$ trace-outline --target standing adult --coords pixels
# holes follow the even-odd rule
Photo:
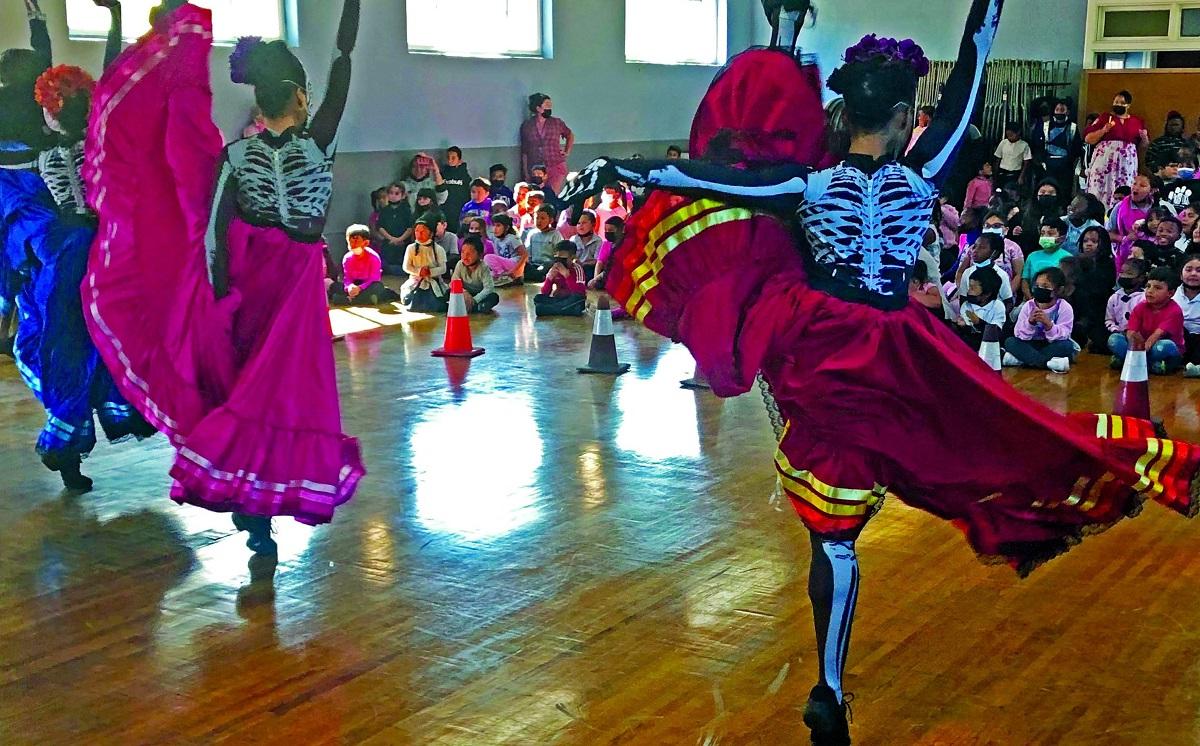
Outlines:
[[[1184,138],[1185,130],[1185,121],[1183,115],[1177,111],[1170,111],[1167,115],[1163,135],[1153,140],[1147,149],[1146,156],[1146,164],[1149,170],[1153,173],[1157,172],[1161,167],[1175,161],[1181,148],[1185,147],[1190,143]]]
[[[1114,192],[1118,187],[1131,185],[1139,168],[1138,146],[1148,144],[1148,138],[1144,121],[1130,113],[1133,97],[1129,91],[1121,90],[1114,96],[1111,111],[1101,115],[1085,129],[1084,139],[1087,144],[1095,146],[1087,173],[1087,191],[1099,197],[1109,210],[1118,201]]]
[[[1083,154],[1083,141],[1077,124],[1071,120],[1068,104],[1064,101],[1057,101],[1049,118],[1040,122],[1031,133],[1031,145],[1041,178],[1052,178],[1059,187],[1061,200],[1069,199],[1077,189],[1076,168]]]
[[[532,179],[534,166],[541,165],[546,167],[548,184],[556,193],[562,189],[567,175],[567,160],[576,141],[573,133],[563,120],[553,116],[553,103],[551,97],[543,93],[535,93],[528,98],[530,116],[522,125],[520,131],[522,173],[527,181]]]

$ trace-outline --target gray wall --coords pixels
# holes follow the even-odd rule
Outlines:
[[[331,229],[365,217],[365,192],[397,175],[411,151],[461,145],[473,170],[480,171],[496,160],[517,165],[516,133],[524,114],[524,97],[538,89],[554,95],[556,111],[571,124],[579,143],[570,165],[576,169],[598,154],[661,153],[669,142],[685,143],[695,106],[716,71],[712,67],[626,64],[624,60],[624,3],[619,0],[557,0],[554,4],[554,60],[475,60],[406,53],[404,0],[366,0],[357,52],[353,89],[343,127],[336,176],[338,187],[330,218]],[[950,59],[955,54],[968,0],[827,0],[819,3],[820,21],[815,32],[805,32],[805,48],[819,53],[824,72],[836,65],[842,50],[868,31],[918,39],[932,58]],[[1086,0],[1009,0],[996,49],[996,57],[1070,59],[1077,65],[1082,57]],[[337,0],[298,0],[301,47],[298,51],[319,93],[324,83],[341,6]],[[229,134],[239,131],[251,103],[250,90],[230,83],[227,76],[228,48],[219,48],[212,61],[217,123]],[[41,0],[49,16],[58,62],[76,64],[96,72],[101,65],[102,43],[69,41],[66,37],[65,0]],[[758,0],[730,0],[730,51],[770,38]],[[22,2],[0,0],[0,48],[28,45]]]

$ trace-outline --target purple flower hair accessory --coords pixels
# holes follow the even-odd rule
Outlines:
[[[249,77],[249,59],[252,51],[264,41],[261,36],[246,36],[239,39],[230,57],[230,75],[232,82],[240,84],[251,84]]]
[[[908,67],[918,78],[928,75],[930,64],[921,47],[911,39],[898,40],[891,38],[878,38],[874,33],[865,36],[855,45],[846,50],[844,57],[846,63],[879,61],[884,64],[899,64]]]

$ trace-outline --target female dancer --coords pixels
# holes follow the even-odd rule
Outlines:
[[[574,202],[616,179],[659,189],[633,217],[614,259],[608,290],[648,327],[688,346],[719,396],[745,393],[760,373],[772,388],[782,427],[775,465],[784,490],[813,536],[809,587],[819,649],[819,682],[812,691],[804,714],[815,744],[849,744],[842,683],[859,583],[855,539],[889,494],[955,523],[982,557],[1009,563],[1021,574],[1136,511],[1148,496],[1190,516],[1197,507],[1192,479],[1200,465],[1200,447],[1155,438],[1149,422],[1116,417],[1062,416],[997,382],[993,371],[920,305],[908,302],[907,289],[941,178],[950,168],[976,102],[986,60],[999,20],[1003,0],[973,0],[959,56],[933,123],[902,162],[892,158],[908,142],[917,81],[928,65],[917,45],[869,36],[848,51],[828,85],[843,96],[851,135],[848,155],[833,166],[816,171],[821,155],[820,93],[811,70],[779,50],[751,50],[734,59],[713,84],[694,122],[691,150],[706,159],[696,162],[596,161],[562,195]],[[940,458],[951,447],[988,458]],[[797,251],[792,215],[807,241]],[[1001,464],[995,454],[1014,454]]]
[[[95,218],[85,206],[80,170],[83,160],[83,141],[95,81],[79,67],[61,66],[44,71],[36,80],[31,96],[40,108],[38,122],[27,124],[26,142],[41,142],[43,120],[54,134],[51,146],[37,154],[35,169],[22,173],[10,168],[0,178],[0,199],[9,229],[6,255],[14,274],[18,315],[14,355],[19,372],[46,409],[47,419],[35,446],[45,466],[59,474],[68,490],[88,491],[93,483],[80,473],[81,462],[96,445],[94,413],[110,442],[133,436],[146,438],[155,432],[121,397],[87,333],[79,291],[95,229]],[[110,9],[112,19],[105,62],[110,62],[120,50],[120,4],[114,0],[95,0],[96,4]],[[34,41],[45,38],[44,20],[30,12]]]
[[[306,72],[284,43],[242,39],[231,61],[233,80],[252,84],[267,130],[221,149],[220,134],[212,122],[208,66],[212,40],[210,11],[172,0],[156,15],[153,29],[120,57],[98,86],[85,169],[90,197],[101,221],[83,289],[90,328],[104,359],[129,401],[176,445],[171,498],[218,511],[234,512],[234,526],[251,534],[247,544],[255,553],[274,554],[269,519],[286,514],[311,525],[331,521],[335,508],[350,499],[363,471],[357,441],[342,434],[325,294],[321,236],[331,192],[336,133],[347,98],[360,1],[345,1],[328,93],[310,123]]]

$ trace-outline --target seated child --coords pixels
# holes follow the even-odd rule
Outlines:
[[[507,173],[507,167],[503,164],[498,163],[491,166],[489,170],[490,188],[489,196],[494,200],[502,198],[511,206],[514,202],[514,192],[506,185]]]
[[[376,231],[380,239],[381,256],[386,272],[391,275],[399,275],[403,273],[403,257],[406,246],[411,242],[414,217],[405,186],[399,183],[393,183],[387,188],[386,202],[378,212]]]
[[[1061,247],[1067,231],[1065,223],[1061,218],[1047,218],[1040,227],[1039,249],[1032,252],[1027,256],[1022,274],[1022,289],[1024,300],[1030,300],[1033,296],[1032,292],[1036,276],[1043,270],[1049,268],[1058,268],[1061,260],[1072,255]]]
[[[468,313],[488,313],[499,303],[499,297],[496,293],[491,271],[482,261],[483,243],[481,236],[471,235],[463,241],[460,260],[453,273],[452,278],[461,280],[464,287],[464,297]]]
[[[434,241],[434,232],[439,221],[445,221],[438,213],[428,212],[418,220],[414,230],[415,241],[405,251],[404,268],[409,277],[401,289],[401,302],[413,312],[446,312],[448,303],[447,288],[444,278],[447,259],[442,246]]]
[[[448,229],[448,220],[440,210],[430,210],[427,214],[430,222],[436,225],[434,233],[434,241],[443,251],[446,258],[446,270],[445,277],[449,277],[459,260],[459,240],[457,235]]]
[[[371,213],[368,220],[368,226],[371,231],[372,239],[372,248],[379,249],[383,242],[382,236],[378,232],[378,225],[379,211],[385,207],[387,203],[388,187],[381,187],[372,191],[370,196],[371,206]]]
[[[482,218],[490,225],[492,210],[492,201],[490,195],[491,184],[487,179],[477,178],[470,183],[470,191],[471,199],[462,207],[459,218],[460,226],[474,218]]]
[[[1117,279],[1118,290],[1111,295],[1106,305],[1105,326],[1110,334],[1110,342],[1113,336],[1124,337],[1132,310],[1143,301],[1147,268],[1144,260],[1130,258],[1123,264]]]
[[[958,322],[958,330],[960,335],[969,346],[976,349],[982,344],[984,330],[989,324],[1003,328],[1007,320],[1007,310],[998,297],[1002,288],[1007,284],[997,272],[981,272],[971,278],[961,306]]]
[[[929,280],[928,266],[924,262],[918,261],[914,268],[914,273],[909,286],[909,296],[928,309],[940,318],[943,317],[941,294],[937,286]]]
[[[1005,257],[1005,241],[1002,235],[988,232],[979,235],[973,246],[969,264],[961,271],[960,280],[956,288],[952,287],[955,296],[952,300],[952,307],[957,308],[967,294],[970,280],[977,272],[982,273],[988,270],[1002,279],[1001,287],[998,291],[998,301],[1011,303],[1013,298],[1011,278],[998,263]]]
[[[394,299],[394,294],[382,284],[382,264],[379,254],[370,248],[370,230],[366,225],[356,225],[349,226],[346,232],[348,250],[342,262],[343,274],[343,286],[346,298],[352,305],[377,305]]]
[[[1109,343],[1113,353],[1112,366],[1115,370],[1121,368],[1131,344],[1142,344],[1147,353],[1147,358],[1151,372],[1162,375],[1174,372],[1183,366],[1184,339],[1183,312],[1172,296],[1179,281],[1177,273],[1166,267],[1152,269],[1147,279],[1144,300],[1132,310],[1124,335],[1113,334]]]
[[[1191,254],[1187,256],[1181,271],[1181,283],[1174,295],[1174,301],[1181,307],[1184,317],[1185,348],[1184,352],[1187,363],[1185,377],[1200,377],[1200,314],[1200,255]]]
[[[464,230],[462,238],[458,241],[459,253],[461,253],[461,247],[464,241],[471,236],[475,236],[479,237],[483,246],[483,254],[486,255],[494,250],[491,242],[488,237],[491,232],[489,222],[480,217],[473,217],[462,224]]]
[[[539,190],[532,190],[527,194],[526,201],[527,209],[520,219],[520,223],[516,226],[519,234],[523,237],[530,231],[533,230],[536,224],[536,216],[538,208],[545,203],[545,193]],[[557,220],[557,211],[553,217]]]
[[[586,275],[589,280],[593,278],[595,273],[597,257],[603,243],[603,238],[596,233],[597,217],[593,211],[584,209],[570,239],[577,246],[577,260],[583,267]]]
[[[1067,373],[1075,357],[1076,349],[1071,339],[1074,318],[1071,306],[1060,298],[1067,282],[1063,272],[1056,265],[1040,270],[1034,277],[1032,299],[1022,305],[1013,336],[1007,339],[1004,345],[1005,353],[1003,360],[1005,366],[1024,366],[1050,370],[1057,373]]]
[[[572,241],[560,241],[554,249],[554,264],[548,271],[540,292],[534,299],[536,315],[540,317],[557,315],[582,316],[586,306],[586,279],[583,268],[576,260],[577,248]]]
[[[493,253],[485,254],[483,260],[492,273],[497,285],[501,286],[521,281],[524,275],[525,265],[528,259],[528,253],[514,231],[512,219],[508,214],[493,216],[492,231]]]
[[[588,284],[588,288],[603,290],[608,273],[608,266],[613,252],[620,244],[624,237],[625,225],[625,220],[618,217],[610,217],[605,225],[604,234],[605,239],[597,255],[595,274],[593,278]],[[614,315],[619,309],[614,309]]]
[[[546,278],[546,274],[554,262],[555,248],[561,239],[555,229],[556,210],[548,204],[540,204],[535,212],[535,226],[523,236],[528,259],[525,269],[525,281],[541,281]]]

